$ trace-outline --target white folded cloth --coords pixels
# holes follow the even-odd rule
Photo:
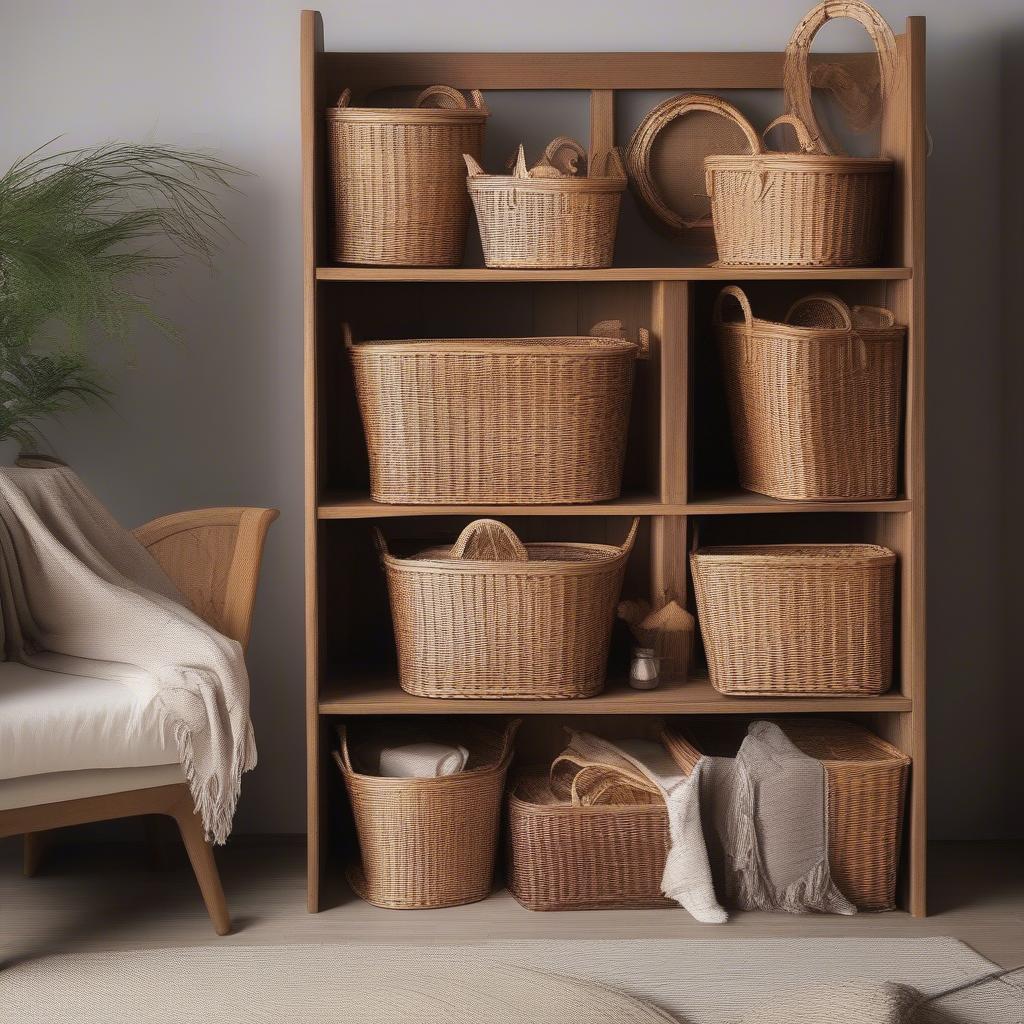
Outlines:
[[[461,745],[449,745],[430,742],[417,742],[391,746],[365,745],[359,749],[358,760],[364,771],[382,777],[405,778],[434,778],[456,774],[464,770],[469,754],[467,748]]]

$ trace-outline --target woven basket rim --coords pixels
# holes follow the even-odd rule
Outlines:
[[[467,177],[467,185],[470,192],[479,191],[521,191],[545,193],[571,193],[592,192],[599,193],[622,192],[627,188],[627,180],[616,177],[519,178],[509,175],[493,175],[484,174]]]
[[[629,551],[613,545],[577,542],[532,542],[525,544],[529,556],[542,555],[550,549],[575,550],[595,557],[565,558],[538,558],[527,562],[476,560],[447,556],[451,546],[436,546],[425,549],[411,557],[400,558],[388,553],[382,556],[386,564],[403,570],[481,572],[522,575],[544,575],[578,573],[605,568],[629,556]]]
[[[326,109],[325,116],[330,120],[360,123],[384,124],[459,125],[476,122],[483,122],[490,116],[489,111],[473,108],[466,109],[431,107],[410,108],[342,107],[333,106]]]
[[[640,350],[640,346],[634,341],[596,336],[579,335],[575,336],[528,337],[514,338],[505,337],[453,339],[382,339],[353,341],[352,354],[374,350],[395,354],[425,353],[429,354],[483,356],[503,355],[562,356],[567,355],[592,357],[619,356]]]
[[[570,801],[558,801],[550,803],[538,803],[519,795],[520,786],[539,783],[551,787],[547,774],[542,772],[530,772],[519,775],[509,788],[507,796],[509,805],[527,809],[535,815],[563,816],[567,814],[574,816],[586,815],[603,816],[616,813],[627,813],[634,814],[645,812],[657,816],[664,816],[666,809],[664,803],[632,804],[606,804],[575,805]]]
[[[879,565],[895,564],[896,554],[890,549],[881,545],[861,543],[842,543],[838,544],[717,545],[699,548],[690,555],[693,560],[705,558],[720,562],[725,561],[740,563],[755,561],[773,565],[814,565],[843,563],[850,564],[869,563]]]
[[[794,726],[798,730],[817,728],[826,730],[830,729],[853,736],[863,743],[865,751],[869,749],[883,756],[854,759],[846,757],[842,758],[832,757],[816,758],[824,763],[838,765],[897,764],[910,765],[913,760],[910,756],[888,741],[862,726],[839,719],[816,719],[808,721],[786,717],[778,720],[778,724],[785,730],[787,726]]]
[[[887,173],[894,168],[894,160],[884,158],[860,157],[794,153],[776,153],[772,152],[752,155],[719,155],[705,157],[704,163],[706,170],[749,170],[753,169],[780,170],[794,170],[834,174],[838,172]]]
[[[840,343],[856,337],[870,343],[886,343],[902,341],[906,333],[906,326],[898,324],[885,328],[854,325],[852,332],[844,327],[809,327],[754,317],[749,329],[743,320],[722,321],[713,325],[715,330],[738,334],[756,341],[765,341],[764,334],[776,338],[783,335],[789,340],[812,343]]]

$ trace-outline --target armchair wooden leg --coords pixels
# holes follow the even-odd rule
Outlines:
[[[177,823],[205,904],[217,935],[227,935],[231,929],[231,922],[212,848],[205,840],[201,821],[190,805],[183,804],[172,813]]]
[[[32,877],[36,875],[42,858],[48,833],[42,831],[23,834],[23,874],[27,877]]]

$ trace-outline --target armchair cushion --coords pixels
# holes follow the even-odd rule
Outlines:
[[[91,769],[135,768],[157,765],[178,764],[179,758],[169,729],[162,729],[155,710],[143,703],[138,690],[123,682],[45,671],[13,662],[0,662],[0,779]]]

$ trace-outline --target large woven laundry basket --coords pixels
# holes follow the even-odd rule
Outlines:
[[[612,627],[626,563],[640,523],[636,518],[622,547],[590,543],[522,543],[510,528],[494,520],[477,520],[465,528],[453,547],[430,548],[408,559],[390,555],[382,534],[376,533],[388,584],[402,689],[417,696],[447,698],[513,698],[550,699],[590,697],[603,689]]]
[[[721,360],[740,483],[745,489],[791,500],[861,500],[894,498],[897,494],[905,327],[896,325],[892,312],[879,307],[849,306],[834,295],[811,295],[793,304],[783,323],[756,318],[742,289],[727,285],[716,298],[713,319]],[[741,315],[737,320],[728,314],[733,302]]]
[[[423,91],[412,108],[350,108],[348,89],[326,113],[332,211],[332,256],[338,263],[454,267],[462,263],[469,212],[462,154],[481,155],[487,111],[480,92],[471,93],[472,104],[457,90],[439,85]]]
[[[893,909],[902,835],[905,791],[911,759],[891,744],[861,726],[844,721],[800,718],[778,720],[778,724],[798,749],[822,762],[827,776],[829,821],[829,858],[832,877],[841,890],[859,909],[879,911]],[[672,727],[663,737],[674,759],[689,772],[703,754],[733,756],[742,738],[744,723],[725,729],[706,726],[685,732]]]
[[[691,566],[700,627],[714,689],[729,695],[879,695],[891,686],[896,555],[887,548],[869,544],[794,544],[790,545],[706,547],[691,553]]]
[[[368,448],[372,498],[379,502],[417,504],[473,503],[504,504],[577,503],[612,500],[620,494],[636,357],[647,352],[648,334],[641,329],[639,344],[624,340],[620,321],[606,321],[594,326],[587,337],[493,338],[354,342],[345,331]]]
[[[449,729],[451,740],[468,748],[469,756],[464,772],[436,778],[396,778],[362,774],[353,765],[347,728],[339,726],[340,749],[334,753],[349,795],[359,841],[360,861],[349,870],[349,880],[358,895],[374,905],[390,909],[427,909],[460,905],[485,899],[491,892],[505,779],[513,754],[513,740],[519,721],[496,727],[464,719]]]

